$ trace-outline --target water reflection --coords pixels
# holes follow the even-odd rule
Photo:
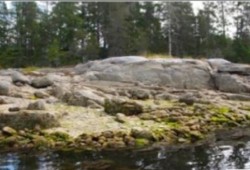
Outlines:
[[[250,169],[250,141],[236,145],[224,144],[219,144],[212,146],[199,146],[190,148],[174,150],[171,151],[163,147],[159,149],[151,151],[120,151],[90,152],[59,152],[31,153],[9,153],[0,154],[0,169],[3,170],[36,170],[66,170],[70,169],[83,170],[211,170],[216,169],[220,170],[231,169]]]

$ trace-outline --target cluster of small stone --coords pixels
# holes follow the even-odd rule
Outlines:
[[[83,134],[75,139],[71,138],[68,134],[62,132],[46,133],[41,130],[37,129],[32,130],[28,129],[22,130],[16,130],[7,126],[2,128],[0,132],[0,147],[2,150],[17,149],[17,150],[30,148],[37,149],[71,149],[69,148],[76,149],[80,149],[84,150],[93,149],[118,148],[137,147],[143,147],[149,145],[154,139],[150,133],[146,131],[133,130],[129,133],[118,131],[120,132],[105,131],[100,134]]]
[[[131,132],[124,132],[120,131],[116,132],[110,131],[105,131],[99,134],[95,134],[91,135],[83,134],[78,137],[75,141],[78,147],[89,148],[125,148],[143,147],[147,146],[157,140],[154,137],[152,132],[145,130],[136,129],[132,129]]]
[[[16,130],[10,127],[6,126],[5,128],[4,126],[0,132],[0,146],[1,150],[12,150],[10,149],[16,150],[32,148],[41,149],[46,149],[50,148],[63,147],[70,143],[71,139],[67,134],[59,132],[57,132],[49,134],[44,132],[39,129],[33,129],[35,130],[28,129],[20,130]]]
[[[169,128],[167,137],[171,136],[171,141],[175,143],[178,142],[194,142],[201,139],[205,138],[205,136],[217,130],[222,129],[229,129],[235,127],[245,127],[249,126],[250,122],[250,114],[240,113],[225,106],[218,107],[213,105],[195,104],[195,105],[187,107],[188,106],[182,107],[182,105],[160,110],[158,110],[148,113],[144,113],[138,116],[143,120],[152,120],[165,123]],[[166,137],[166,132],[162,133],[161,131],[160,135],[164,134]]]

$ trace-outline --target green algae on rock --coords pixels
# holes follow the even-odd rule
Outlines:
[[[138,147],[145,147],[149,145],[150,144],[149,140],[142,138],[138,138],[136,139],[135,140],[135,146]]]

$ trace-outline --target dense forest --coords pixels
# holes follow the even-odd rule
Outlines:
[[[8,6],[6,2],[0,1],[0,67],[48,66],[57,66],[73,64],[89,60],[100,59],[112,56],[159,54],[165,54],[169,56],[182,57],[205,58],[216,58],[221,57],[236,62],[250,62],[250,2],[231,2],[233,1],[204,2],[203,7],[195,14],[191,2],[119,2],[115,3],[99,2],[27,2],[13,2]],[[235,31],[231,31],[234,26]]]

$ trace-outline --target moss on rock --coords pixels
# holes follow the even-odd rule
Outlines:
[[[143,106],[138,103],[134,101],[130,100],[111,99],[110,99],[105,99],[104,106],[105,112],[109,114],[114,115],[117,113],[122,113],[126,115],[137,115],[143,112]]]
[[[144,147],[149,145],[150,144],[149,140],[142,138],[138,138],[136,139],[135,140],[135,146],[138,147]]]

